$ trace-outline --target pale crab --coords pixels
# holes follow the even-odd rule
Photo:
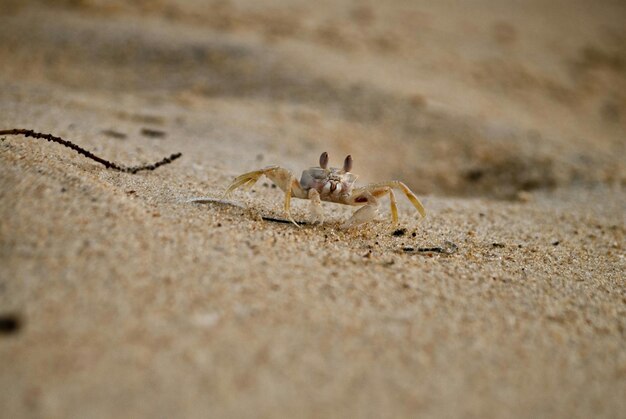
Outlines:
[[[362,206],[340,227],[346,229],[373,220],[377,215],[380,204],[379,198],[388,194],[390,199],[391,215],[393,223],[398,223],[398,212],[395,195],[392,189],[398,189],[403,192],[422,217],[426,216],[425,209],[414,193],[403,183],[399,181],[390,181],[370,184],[360,187],[353,186],[358,176],[350,172],[354,161],[350,155],[345,158],[343,168],[328,168],[329,156],[325,151],[319,158],[319,167],[312,167],[302,172],[300,181],[287,169],[276,166],[272,166],[240,175],[229,185],[224,194],[226,196],[239,187],[250,188],[264,175],[277,185],[285,193],[284,210],[288,219],[298,226],[291,216],[290,211],[290,205],[291,197],[310,200],[311,223],[323,223],[324,217],[321,201],[325,201],[347,205]]]

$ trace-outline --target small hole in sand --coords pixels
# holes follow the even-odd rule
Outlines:
[[[2,314],[0,317],[0,335],[11,335],[16,333],[20,331],[21,326],[21,322],[18,316],[14,314]]]

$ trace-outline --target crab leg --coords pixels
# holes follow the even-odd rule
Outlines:
[[[392,220],[395,224],[398,220],[398,213],[396,197],[393,188],[400,189],[414,206],[423,218],[425,215],[425,211],[423,206],[419,200],[406,185],[398,181],[391,181],[372,184],[354,190],[345,203],[351,205],[359,205],[364,204],[364,207],[356,211],[349,220],[344,223],[342,228],[346,228],[369,221],[375,218],[379,205],[379,199],[388,193],[390,200],[390,205]]]
[[[292,218],[290,212],[290,203],[292,195],[299,198],[307,197],[300,185],[298,181],[289,170],[276,166],[266,168],[254,171],[243,174],[234,179],[225,192],[223,198],[239,187],[250,188],[258,181],[261,176],[265,175],[281,189],[285,192],[284,210],[288,219],[297,226],[300,227]]]
[[[308,198],[310,201],[310,205],[311,221],[313,224],[317,223],[322,224],[324,220],[324,215],[319,192],[315,189],[311,188],[308,192]]]
[[[299,182],[292,176],[291,183],[292,187],[288,187],[285,193],[284,211],[288,220],[298,227],[301,227],[295,221],[292,217],[290,213],[290,204],[292,193],[292,189],[294,185],[294,182]]]
[[[395,194],[393,191],[393,189],[389,188],[390,208],[391,210],[392,220],[393,224],[398,222],[398,213],[397,204],[395,196]]]
[[[426,213],[424,208],[422,204],[414,193],[403,183],[399,181],[386,181],[388,182],[373,183],[357,189],[353,192],[353,196],[365,190],[374,192],[378,192],[378,196],[384,195],[384,189],[387,188],[394,189],[398,189],[404,193],[407,198],[417,210],[422,217],[426,217]]]

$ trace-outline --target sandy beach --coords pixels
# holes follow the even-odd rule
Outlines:
[[[130,174],[111,170],[58,144],[22,136],[0,135],[0,417],[13,418],[335,418],[357,417],[498,418],[625,418],[626,402],[626,6],[620,1],[437,2],[394,0],[388,2],[252,0],[112,0],[4,1],[0,3],[0,130],[23,128],[62,137],[110,161],[126,165],[146,164],[180,151],[182,157],[153,171]],[[236,190],[226,203],[215,202],[237,174],[277,164],[295,173],[316,165],[321,152],[328,151],[332,167],[351,154],[358,185],[396,179],[405,182],[422,200],[428,216],[420,220],[408,200],[398,192],[399,223],[393,226],[386,198],[376,221],[346,231],[339,228],[356,208],[324,202],[325,223],[309,224],[309,201],[293,199],[292,215],[302,226],[283,223],[283,193],[264,177],[250,191]]]

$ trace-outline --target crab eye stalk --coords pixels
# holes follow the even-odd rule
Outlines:
[[[351,155],[349,155],[345,158],[344,162],[343,169],[345,172],[350,172],[352,168],[353,162]]]
[[[327,152],[323,152],[320,157],[319,161],[320,165],[321,168],[326,169],[328,165],[328,161],[329,159],[328,154]]]

